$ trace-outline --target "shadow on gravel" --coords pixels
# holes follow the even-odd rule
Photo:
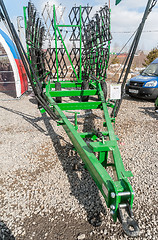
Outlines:
[[[0,220],[0,240],[15,240],[15,238],[12,233],[11,231],[4,222]]]
[[[148,115],[154,119],[158,120],[158,113],[155,113],[155,107],[154,106],[152,107],[139,107],[140,110],[141,108],[140,112],[146,114],[144,115]]]
[[[26,218],[24,223],[25,227],[26,234],[22,240],[27,240],[32,239],[32,235],[34,235],[34,240],[76,240],[78,235],[80,235],[81,232],[86,234],[88,236],[89,232],[93,231],[94,228],[88,224],[88,222],[81,218],[76,220],[73,216],[68,214],[64,211],[60,212],[60,213],[55,209],[51,209],[51,213],[48,218],[48,216],[33,215],[31,218]],[[20,236],[15,239],[17,240],[21,240]],[[87,238],[86,239],[90,240],[91,239]]]
[[[28,100],[33,104],[36,104],[37,106],[38,103],[36,99],[36,98],[33,97]]]
[[[87,219],[90,224],[96,227],[98,227],[101,225],[102,221],[101,215],[106,215],[106,210],[102,203],[100,198],[98,189],[93,180],[89,174],[84,168],[80,158],[74,150],[73,152],[73,145],[67,142],[65,146],[61,146],[60,139],[63,138],[58,135],[57,135],[50,123],[49,119],[46,114],[43,114],[43,120],[48,131],[48,133],[52,140],[53,145],[55,149],[59,159],[62,165],[63,169],[66,173],[71,187],[71,194],[78,200],[79,204],[83,206],[87,214]],[[91,125],[90,123],[90,119],[88,117],[88,124]],[[77,166],[77,170],[73,169],[76,164]],[[86,126],[85,124],[84,129]],[[92,120],[93,122],[93,117]]]
[[[139,97],[130,96],[126,94],[123,96],[123,99],[131,101],[140,102],[154,102],[154,100],[147,99],[137,98]]]
[[[1,106],[0,107],[1,108],[5,110],[15,114],[21,116],[34,127],[42,133],[45,133],[45,130],[40,127],[37,123],[38,122],[42,120],[42,117],[39,117],[35,118],[34,116],[27,114],[21,112],[16,110],[12,110],[12,109]]]
[[[83,122],[79,120],[81,119],[84,118],[86,118],[86,116],[90,113],[88,110],[84,113],[86,114],[79,115],[81,114],[78,114],[77,119],[77,123],[78,127],[79,125],[83,125]],[[92,120],[97,119],[101,119],[101,117],[99,117],[99,116],[92,113],[91,114],[91,119],[94,119]],[[75,124],[74,116],[68,116],[66,117],[70,120],[68,121],[72,120],[71,123]],[[90,131],[93,129],[88,130]]]
[[[68,98],[75,102],[80,102],[81,100],[81,98],[77,96],[72,96]],[[97,101],[98,99],[94,96],[89,96],[89,100]]]

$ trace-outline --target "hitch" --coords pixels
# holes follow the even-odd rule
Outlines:
[[[134,217],[133,213],[129,204],[119,204],[118,209],[118,218],[122,225],[123,230],[126,235],[130,237],[138,237],[140,232],[139,227],[137,222],[134,218]]]

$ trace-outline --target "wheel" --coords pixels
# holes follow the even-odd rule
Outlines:
[[[81,90],[89,90],[89,85],[87,81],[83,81],[81,86]],[[81,96],[81,101],[84,102],[88,102],[89,96]]]
[[[100,82],[102,90],[103,91],[105,100],[106,100],[107,96],[107,83],[104,81],[102,81]]]
[[[61,91],[61,83],[60,82],[56,82],[55,85],[55,91]],[[56,97],[56,103],[61,103],[62,102],[62,98],[60,97]]]

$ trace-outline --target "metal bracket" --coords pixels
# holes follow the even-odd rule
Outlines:
[[[118,217],[120,222],[121,222],[123,230],[126,235],[130,237],[135,237],[139,236],[140,231],[139,228],[137,221],[134,218],[134,217],[133,213],[129,204],[119,204],[118,209]]]

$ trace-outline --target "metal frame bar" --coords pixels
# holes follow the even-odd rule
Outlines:
[[[112,216],[115,222],[118,216],[118,206],[127,200],[132,208],[134,193],[130,184],[127,178],[128,177],[132,176],[131,172],[125,171],[124,167],[117,143],[117,141],[113,128],[111,121],[113,120],[109,116],[107,107],[108,103],[106,103],[104,97],[101,87],[100,83],[97,84],[97,90],[85,90],[84,96],[90,91],[89,94],[95,94],[98,90],[98,95],[100,95],[101,101],[94,102],[64,103],[56,103],[52,98],[52,96],[65,96],[67,92],[69,96],[81,95],[81,91],[74,90],[66,91],[58,91],[56,95],[52,88],[52,84],[49,82],[46,86],[46,91],[45,95],[50,104],[53,111],[58,117],[59,119],[58,123],[63,127],[86,166],[92,177],[96,183],[99,189],[102,193],[109,208],[111,204],[112,205],[116,206]],[[69,121],[63,112],[65,110],[75,110],[94,109],[98,109],[96,108],[103,109],[105,121],[104,125],[107,129],[107,131],[103,132],[103,136],[108,136],[110,141],[100,142],[93,142],[88,146],[82,138],[91,136],[92,139],[97,139],[96,133],[78,133],[76,129],[76,123],[74,127]],[[113,167],[114,171],[116,171],[116,179],[112,179],[108,173],[105,168],[109,167],[109,166]],[[107,163],[108,152],[112,152],[114,163]],[[95,157],[94,152],[100,153],[99,160]],[[121,198],[122,194],[127,192],[131,192],[123,198]],[[113,193],[116,196],[113,199]]]
[[[77,81],[79,81],[78,77],[72,62],[69,54],[63,39],[59,29],[57,26],[56,28],[60,37],[65,50],[69,60],[74,72],[77,79]]]
[[[56,20],[56,16],[55,5],[53,5],[53,12],[54,22],[54,26],[55,40],[55,45],[56,59],[56,66],[57,78],[57,82],[59,82],[59,78],[58,65],[58,59],[57,44],[57,34],[56,30],[57,32]]]
[[[23,7],[24,20],[25,30],[27,29],[27,24],[26,11],[27,7]],[[29,60],[30,60],[29,47],[27,43],[26,42],[27,50],[27,55]]]
[[[58,65],[58,61],[57,44],[57,36],[56,31],[57,31],[60,37],[61,41],[63,45],[69,60],[72,68],[76,77],[78,82],[81,82],[82,72],[82,23],[81,16],[82,18],[81,11],[81,5],[80,8],[80,25],[57,25],[56,22],[56,16],[55,5],[53,5],[53,9],[54,23],[55,40],[56,56],[56,60],[57,76],[57,81],[59,81]],[[80,78],[78,78],[78,76],[72,62],[69,54],[65,44],[62,36],[60,32],[59,27],[79,27],[80,29]]]
[[[79,76],[80,76],[79,80],[81,83],[82,79],[82,8],[80,4],[80,25],[79,30],[80,28],[80,67]]]

